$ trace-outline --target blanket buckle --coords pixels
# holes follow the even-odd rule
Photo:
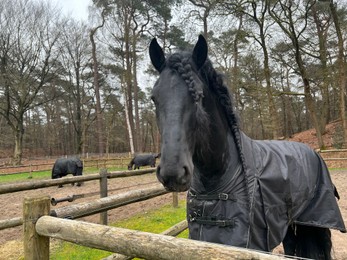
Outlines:
[[[219,193],[218,196],[219,199],[222,200],[228,200],[229,196],[228,194],[224,193]]]

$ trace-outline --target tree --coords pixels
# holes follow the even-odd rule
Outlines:
[[[197,10],[195,10],[191,11],[191,14],[196,15],[203,23],[203,34],[206,40],[208,40],[208,19],[212,12],[218,9],[218,6],[224,1],[218,0],[189,0],[193,5],[201,9],[203,13],[201,13]]]
[[[271,117],[272,138],[278,139],[279,135],[279,129],[280,131],[278,114],[273,94],[273,88],[271,82],[271,72],[269,62],[269,55],[266,38],[267,38],[267,31],[269,26],[266,25],[266,21],[267,17],[266,17],[268,9],[268,1],[251,1],[251,13],[246,13],[255,23],[258,27],[258,35],[255,36],[254,39],[261,47],[263,52],[263,56],[264,60],[263,61],[264,67],[263,67],[266,84],[266,94]]]
[[[293,54],[295,58],[298,73],[302,79],[305,97],[305,104],[310,114],[311,120],[316,131],[319,147],[324,149],[324,140],[323,142],[321,127],[319,123],[315,101],[312,95],[312,91],[308,71],[303,59],[303,54],[301,49],[300,38],[306,29],[307,28],[308,16],[313,4],[309,1],[305,2],[305,6],[300,8],[299,4],[291,0],[282,0],[273,3],[269,0],[272,4],[269,8],[269,13],[285,34],[290,40],[294,50]],[[300,11],[300,15],[297,13]]]
[[[37,98],[43,88],[51,81],[54,65],[57,59],[57,54],[55,48],[59,34],[59,18],[52,8],[46,3],[40,3],[24,0],[20,0],[16,2],[6,0],[2,1],[0,28],[0,60],[1,64],[0,85],[1,97],[0,114],[4,117],[14,133],[15,149],[14,147],[13,163],[17,165],[21,163],[23,148],[23,136],[25,132],[24,123],[24,117],[25,113],[32,109],[41,105],[50,100],[42,100],[38,101]]]
[[[72,122],[76,136],[76,145],[75,150],[76,154],[81,154],[83,151],[84,137],[83,132],[84,130],[83,119],[86,123],[86,118],[83,118],[83,111],[84,104],[83,102],[86,97],[85,91],[84,89],[86,85],[86,74],[89,73],[88,66],[91,59],[90,55],[91,53],[87,32],[87,25],[70,19],[64,26],[60,43],[61,54],[60,58],[62,69],[60,76],[62,79],[61,84],[67,94],[66,96],[73,101],[66,104],[73,106],[68,110],[73,118]]]
[[[346,98],[347,90],[346,92],[347,84],[347,72],[346,74],[347,65],[344,46],[344,41],[341,28],[340,21],[337,11],[336,4],[331,0],[329,2],[329,7],[332,15],[337,37],[338,43],[338,54],[337,59],[339,80],[340,100],[340,111],[343,129],[344,141],[343,147],[347,145],[347,125]]]
[[[155,24],[157,17],[165,19],[171,19],[170,11],[168,7],[171,1],[149,1],[109,1],[109,7],[113,8],[108,14],[108,21],[106,25],[107,31],[107,39],[109,50],[113,53],[112,61],[117,64],[113,70],[119,79],[124,97],[125,113],[127,121],[128,131],[131,153],[140,152],[143,150],[142,141],[141,118],[139,108],[140,96],[141,92],[138,80],[138,64],[141,58],[141,55],[145,49],[142,47],[148,38],[144,36],[147,31],[150,23]]]
[[[95,92],[96,102],[96,107],[95,105],[96,113],[97,129],[98,143],[98,147],[99,153],[101,156],[104,152],[104,139],[103,122],[101,105],[100,96],[99,73],[99,66],[98,62],[96,49],[95,36],[98,30],[104,26],[107,9],[102,9],[101,16],[101,20],[102,18],[101,24],[100,24],[95,27],[90,29],[89,35],[92,48],[93,71],[94,79],[93,83]]]
[[[312,38],[317,38],[318,42],[319,49],[317,58],[314,51],[309,51],[307,52],[311,57],[319,59],[320,63],[320,66],[312,66],[318,74],[316,78],[320,81],[319,84],[322,95],[322,104],[320,110],[320,125],[322,133],[325,133],[325,125],[329,122],[330,114],[330,107],[329,88],[331,80],[329,76],[328,55],[328,34],[330,26],[330,18],[323,9],[319,7],[316,2],[312,7],[312,16],[316,31],[312,31]]]

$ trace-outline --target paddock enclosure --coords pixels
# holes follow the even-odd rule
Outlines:
[[[39,195],[49,194],[53,198],[65,198],[69,196],[94,192],[98,192],[99,188],[99,181],[90,181],[84,183],[83,187],[76,187],[69,184],[64,185],[64,188],[51,187],[33,190],[29,190],[0,195],[0,207],[3,213],[0,220],[14,218],[22,215],[22,208],[24,197],[31,197]],[[146,211],[152,208],[157,208],[166,203],[172,203],[172,194],[167,194],[131,204],[107,211],[109,223],[119,219],[123,219],[135,214],[140,213],[145,214]],[[155,174],[150,173],[137,176],[111,179],[108,181],[109,191],[109,196],[122,193],[129,191],[146,187],[150,184],[154,185],[158,184]],[[339,203],[344,219],[347,220],[347,189],[345,188],[347,184],[347,170],[334,170],[331,172],[333,180],[339,191],[341,198]],[[11,229],[0,230],[0,259],[19,259],[17,258],[2,258],[2,252],[5,252],[6,246],[10,244],[12,240],[21,239],[23,235],[22,231],[22,227],[9,228]],[[333,253],[334,259],[347,259],[347,249],[346,247],[347,239],[346,235],[336,231],[332,231],[334,252]],[[75,203],[79,203],[91,201],[100,198],[99,194],[80,198],[73,202],[62,202],[57,204],[57,206],[51,206],[51,211]],[[99,214],[80,218],[76,222],[81,220],[99,224],[100,219]],[[179,196],[181,199],[185,198],[185,193],[180,193]],[[280,248],[275,252],[281,252]]]

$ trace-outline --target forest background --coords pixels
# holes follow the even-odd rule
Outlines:
[[[329,122],[341,122],[335,132],[333,145],[337,148],[345,147],[347,139],[346,102],[347,72],[347,1],[320,0],[264,0],[260,1],[244,0],[225,1],[221,0],[93,0],[89,10],[89,21],[79,21],[70,16],[64,16],[62,11],[49,0],[0,0],[0,157],[12,158],[13,165],[20,164],[24,156],[49,156],[97,154],[101,156],[111,153],[159,152],[160,140],[155,118],[155,110],[150,98],[151,89],[157,76],[148,59],[148,46],[151,39],[156,36],[167,55],[178,48],[191,48],[199,34],[203,34],[209,43],[209,56],[218,71],[224,74],[226,82],[234,96],[236,108],[239,112],[242,129],[249,136],[256,139],[283,139],[310,128],[315,128],[319,148],[326,148],[322,137]]]

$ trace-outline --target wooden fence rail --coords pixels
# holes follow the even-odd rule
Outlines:
[[[151,198],[169,193],[162,185],[158,184],[149,188],[130,191],[94,200],[89,202],[85,202],[71,205],[59,208],[51,211],[51,215],[63,218],[75,219],[112,209],[132,203],[149,199]]]
[[[100,174],[93,174],[85,176],[68,177],[60,179],[54,180],[41,180],[29,181],[20,183],[16,183],[4,184],[0,185],[0,194],[4,194],[9,193],[48,187],[52,186],[56,186],[60,184],[67,184],[76,182],[81,181],[85,181],[100,180],[100,191],[97,193],[100,193],[100,198],[107,197],[108,190],[107,179],[116,178],[135,176],[141,175],[154,172],[155,168],[150,168],[148,169],[132,171],[119,171],[107,173],[106,169],[101,169]],[[17,217],[10,219],[0,220],[0,230],[11,228],[22,225],[23,223],[23,218],[19,217]],[[101,223],[107,225],[107,211],[101,212],[100,215]],[[178,205],[175,203],[177,194],[173,194],[174,207]],[[57,213],[53,211],[52,215],[64,214],[62,213]],[[134,202],[137,200],[133,197]],[[94,191],[93,194],[98,195]]]
[[[181,233],[186,229],[188,228],[188,224],[187,220],[184,220],[180,222],[166,230],[161,233],[162,235],[173,236],[175,237],[176,236]],[[133,259],[133,257],[124,255],[117,253],[116,253],[102,259],[103,260],[129,260]]]
[[[87,158],[83,159],[84,167],[91,167],[102,168],[119,167],[123,167],[127,166],[131,159],[131,157],[118,157],[116,158],[99,158],[91,159]],[[53,161],[49,163],[31,164],[19,166],[10,166],[0,167],[0,176],[6,175],[25,173],[29,172],[29,173],[46,170],[51,170],[55,160],[51,160]],[[330,149],[324,150],[316,149],[317,152],[323,155],[324,154],[344,152],[347,152],[347,149]],[[324,160],[331,161],[336,161],[347,160],[347,157],[341,158],[333,157],[335,158],[327,158]],[[17,169],[17,171],[6,173],[7,169]]]
[[[95,224],[63,219],[59,219],[48,216],[43,216],[36,222],[36,231],[40,236],[56,238],[85,246],[136,257],[155,260],[160,259],[174,260],[177,259],[185,260],[222,259],[261,259],[265,260],[276,259],[286,259],[281,256],[272,255],[255,251],[223,245],[172,237],[163,235],[137,231]]]
[[[154,260],[159,259],[173,260],[178,259],[184,260],[223,259],[262,259],[266,260],[275,259],[285,259],[285,256],[273,255],[257,251],[217,244],[198,241],[180,238],[176,238],[164,235],[125,229],[96,224],[45,216],[39,217],[40,214],[36,214],[38,219],[35,226],[36,235],[31,229],[27,231],[31,237],[30,246],[25,254],[25,259],[40,259],[44,260],[49,259],[49,253],[38,252],[32,248],[49,248],[49,239],[50,237],[67,241],[84,246],[90,247],[131,256]],[[42,203],[37,205],[33,203],[31,208],[43,208]]]
[[[28,181],[17,183],[0,184],[0,194],[10,193],[20,191],[29,190],[54,186],[73,183],[78,182],[83,182],[95,180],[99,180],[101,178],[99,173],[95,174],[90,174],[81,176],[69,177],[65,177],[60,179],[48,180],[38,180]],[[129,171],[118,171],[107,173],[107,178],[114,178],[134,176],[155,172],[155,168],[148,168],[148,169]]]
[[[111,196],[98,199],[92,201],[69,205],[56,209],[50,210],[49,215],[61,218],[75,219],[99,213],[107,212],[108,210],[116,208],[133,203],[149,199],[151,198],[169,193],[161,184],[157,184],[148,188],[135,190],[113,195]],[[22,225],[24,221],[22,217],[18,217],[16,218],[8,219],[0,221],[0,230]],[[100,224],[107,224],[107,220],[101,219]]]
[[[52,160],[52,162],[48,163],[41,163],[31,164],[16,166],[10,166],[0,167],[0,176],[17,174],[26,173],[30,173],[34,172],[51,170],[55,161],[56,160]],[[97,169],[103,168],[118,167],[123,168],[127,166],[131,159],[131,157],[123,157],[121,158],[109,158],[87,159],[83,159],[84,168],[96,167]]]

